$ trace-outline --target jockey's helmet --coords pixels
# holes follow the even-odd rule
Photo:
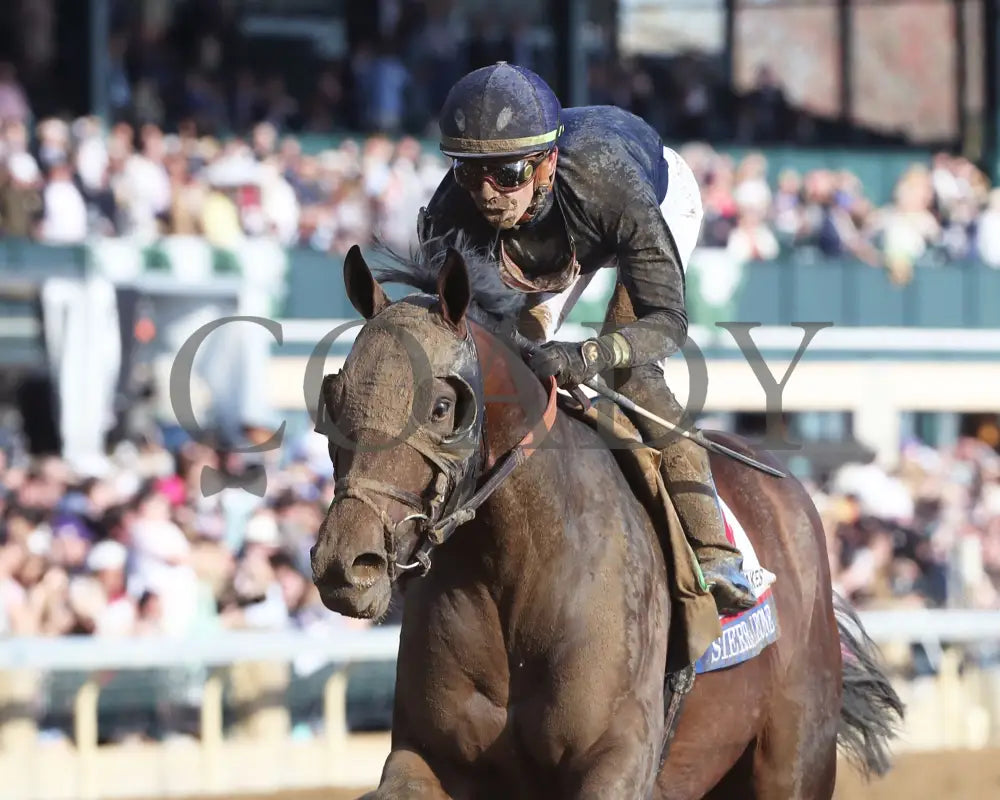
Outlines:
[[[553,91],[543,79],[531,70],[502,61],[493,65],[475,70],[459,80],[448,93],[440,114],[441,152],[456,159],[507,159],[552,150],[562,130],[560,102]]]

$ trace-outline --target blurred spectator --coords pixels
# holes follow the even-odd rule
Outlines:
[[[797,171],[786,169],[779,174],[774,200],[772,214],[773,223],[778,237],[784,242],[788,244],[794,243],[803,231],[804,220],[802,198],[802,179]]]
[[[285,130],[291,127],[297,129],[301,128],[300,111],[298,102],[287,91],[286,85],[283,77],[279,75],[272,75],[265,82],[260,95],[263,120],[281,130]]]
[[[776,75],[770,65],[762,64],[757,69],[754,87],[744,99],[740,123],[740,135],[743,140],[758,143],[770,143],[787,138],[789,119],[789,105]]]
[[[993,189],[989,195],[989,202],[987,207],[979,218],[976,239],[976,247],[979,257],[988,265],[995,268],[1000,268],[1000,189]]]
[[[130,635],[134,633],[137,620],[137,609],[135,599],[126,592],[126,566],[128,553],[124,545],[112,540],[104,540],[95,545],[88,555],[86,565],[103,593],[100,608],[94,619],[94,633],[98,635]]]
[[[39,239],[46,244],[78,244],[84,241],[88,234],[88,214],[84,199],[73,180],[73,173],[70,164],[64,159],[58,160],[53,156],[49,162],[49,170],[45,187],[42,193],[42,218],[39,231]]]
[[[767,186],[758,175],[739,184],[734,194],[734,199],[739,216],[736,228],[731,231],[725,248],[737,261],[760,260],[769,260],[775,258],[780,253],[778,241],[765,221],[769,207],[770,193]]]
[[[278,162],[274,159],[270,159],[259,166],[258,172],[261,192],[261,208],[268,234],[273,236],[283,245],[290,246],[295,243],[299,225],[299,204],[293,188],[281,173]]]
[[[31,114],[31,110],[24,90],[17,79],[17,71],[14,65],[8,62],[0,62],[0,123],[7,123],[14,122],[24,124],[28,124]]]
[[[318,76],[314,93],[307,102],[305,109],[304,130],[313,133],[333,133],[343,121],[344,88],[338,72],[332,68],[327,68]]]
[[[234,199],[235,187],[239,185],[239,178],[225,174],[223,170],[217,170],[209,176],[207,193],[201,206],[200,229],[202,234],[209,243],[217,247],[231,247],[244,237],[238,208]]]
[[[135,517],[131,526],[131,543],[134,550],[134,561],[130,576],[132,592],[139,595],[146,591],[156,594],[162,602],[166,632],[178,635],[189,632],[196,622],[197,605],[196,576],[191,564],[191,544],[180,527],[173,521],[170,502],[166,496],[150,487],[144,490],[135,500]]]
[[[26,152],[17,152],[8,157],[4,173],[0,180],[0,229],[6,236],[27,238],[33,234],[36,223],[42,212],[42,177],[34,158]]]
[[[914,168],[902,178],[896,188],[894,205],[882,210],[875,225],[882,233],[886,265],[894,280],[899,283],[907,282],[911,278],[914,262],[926,252],[929,246],[941,234],[941,226],[930,210],[933,199],[933,190],[928,171],[923,168]]]
[[[724,247],[728,242],[731,233],[738,223],[738,210],[733,194],[733,176],[731,160],[726,158],[715,158],[708,156],[699,166],[700,175],[699,182],[703,188],[703,205],[704,213],[701,245],[708,247]]]
[[[271,563],[271,557],[280,550],[281,538],[277,522],[271,510],[261,510],[248,519],[244,537],[244,544],[240,560],[233,576],[228,599],[224,601],[221,612],[223,625],[234,628],[257,628],[280,629],[288,626],[289,611],[283,591]]]
[[[170,184],[170,207],[168,213],[168,231],[174,235],[197,235],[202,233],[201,221],[208,188],[203,182],[196,179],[190,168],[190,159],[183,153],[175,153],[166,160],[165,164]]]
[[[140,129],[142,148],[141,153],[133,153],[126,159],[118,186],[119,199],[127,210],[127,233],[146,240],[156,237],[160,230],[159,222],[169,211],[171,199],[171,189],[170,180],[164,162],[166,155],[165,136],[155,125],[147,124]]]
[[[64,120],[56,118],[46,118],[39,122],[36,132],[37,140],[37,152],[39,164],[42,169],[46,170],[57,164],[65,164],[69,159],[71,143],[69,126]]]

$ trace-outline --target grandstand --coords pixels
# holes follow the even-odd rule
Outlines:
[[[327,612],[311,584],[307,553],[334,486],[325,440],[312,430],[319,376],[307,370],[311,355],[325,353],[324,372],[337,370],[350,347],[357,316],[343,292],[343,255],[355,242],[376,259],[375,236],[399,251],[414,245],[416,215],[449,167],[437,150],[435,114],[450,83],[470,68],[502,59],[536,68],[571,103],[615,103],[647,118],[692,166],[701,188],[706,220],[686,275],[691,345],[667,370],[680,401],[695,404],[700,424],[764,440],[809,489],[826,528],[835,584],[863,612],[912,711],[901,749],[910,755],[963,749],[961,766],[934,761],[947,789],[902,783],[919,759],[870,792],[970,798],[999,779],[985,765],[1000,746],[1000,187],[1000,15],[990,0],[683,0],[338,2],[334,0],[37,1],[0,7],[0,798],[150,797],[367,786],[376,781],[388,743],[398,612],[375,628]],[[614,277],[607,270],[591,282],[559,336],[580,340],[602,316]],[[195,433],[169,387],[183,347],[199,329],[205,331],[189,384]],[[703,358],[709,385],[689,387],[687,360]],[[284,423],[278,448],[250,453]],[[204,492],[204,474],[224,476],[218,491]]]

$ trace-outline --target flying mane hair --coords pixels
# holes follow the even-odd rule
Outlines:
[[[524,305],[526,296],[522,293],[507,287],[500,278],[495,264],[488,252],[474,248],[463,234],[458,232],[451,243],[465,261],[472,291],[472,301],[469,311],[470,318],[486,327],[498,332],[514,324]],[[386,265],[371,265],[371,272],[378,282],[397,283],[410,286],[424,293],[433,295],[437,294],[437,278],[446,256],[448,244],[443,236],[429,240],[406,256],[397,253],[381,240],[376,239],[374,250],[394,263]]]

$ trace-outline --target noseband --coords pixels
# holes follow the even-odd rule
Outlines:
[[[553,428],[557,409],[557,386],[555,378],[550,378],[546,408],[538,425],[531,429],[483,475],[480,468],[485,459],[485,424],[480,435],[477,449],[461,466],[468,466],[468,460],[475,458],[477,463],[470,468],[458,470],[462,476],[457,481],[452,477],[456,472],[455,465],[445,460],[425,441],[412,437],[404,443],[421,454],[435,469],[434,496],[428,501],[414,493],[399,488],[387,482],[367,478],[347,476],[336,481],[333,503],[352,498],[364,503],[382,523],[389,579],[394,583],[401,571],[420,570],[416,575],[425,576],[431,567],[430,551],[448,540],[459,527],[475,518],[477,510],[496,490],[512,471],[535,452],[537,443]],[[418,533],[418,544],[408,564],[398,563],[396,536],[402,525],[415,521]],[[413,511],[396,521],[371,496],[378,495],[392,499]],[[485,402],[481,395],[476,395],[478,419],[485,420]]]

